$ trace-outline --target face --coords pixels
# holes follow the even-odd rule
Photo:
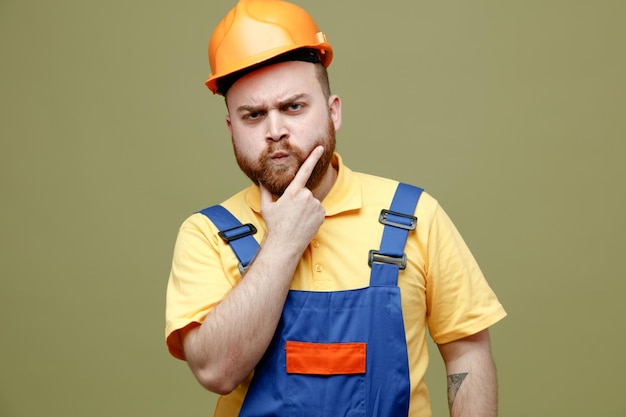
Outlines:
[[[341,125],[341,104],[337,96],[326,97],[317,78],[314,64],[294,61],[276,64],[256,71],[238,80],[227,92],[228,117],[227,123],[231,136],[237,162],[244,173],[255,183],[262,184],[275,195],[282,195],[304,161],[318,144],[324,146],[324,154],[313,171],[307,185],[313,191],[319,187],[330,186],[332,168],[330,164],[335,147],[335,132]]]

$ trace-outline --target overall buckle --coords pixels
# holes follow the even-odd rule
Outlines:
[[[417,217],[385,209],[382,209],[379,218],[379,222],[384,225],[388,225],[400,228],[407,230],[415,230],[417,222]],[[404,220],[408,220],[408,222],[399,222]]]
[[[256,227],[252,223],[248,223],[243,225],[238,226],[218,232],[218,234],[224,241],[229,242],[236,240],[243,237],[255,234],[257,231]]]
[[[396,265],[403,271],[406,267],[406,254],[404,253],[399,257],[383,254],[376,250],[370,250],[368,258],[368,265],[371,267],[373,263],[380,263]]]
[[[245,268],[241,262],[239,262],[237,266],[239,271],[242,276],[246,273],[250,265],[249,263]]]

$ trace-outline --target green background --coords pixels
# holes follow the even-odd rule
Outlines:
[[[350,168],[421,185],[437,198],[457,224],[510,315],[491,330],[499,372],[501,417],[626,416],[625,376],[625,218],[626,1],[517,1],[301,0],[336,48],[330,71],[333,90],[344,99],[344,125],[338,136],[338,148]],[[206,46],[212,29],[234,3],[226,0],[183,1],[0,0],[0,269],[0,417],[65,416],[210,416],[215,397],[200,388],[184,363],[169,357],[164,344],[164,295],[177,227],[189,213],[224,199],[248,182],[236,167],[224,122],[225,106],[202,85],[208,73]],[[429,374],[435,416],[447,416],[445,375],[436,349]]]

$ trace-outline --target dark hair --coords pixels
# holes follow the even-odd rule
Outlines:
[[[227,92],[230,88],[237,80],[246,75],[261,68],[278,63],[290,61],[302,61],[312,63],[316,65],[316,76],[321,85],[324,94],[327,99],[330,95],[330,88],[328,75],[326,67],[322,64],[317,50],[308,48],[301,48],[282,54],[270,59],[227,75],[217,80],[217,91],[221,94],[225,96]]]

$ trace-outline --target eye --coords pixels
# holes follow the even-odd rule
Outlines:
[[[242,119],[247,120],[251,121],[256,120],[262,117],[264,113],[260,111],[256,112],[251,112],[244,115]]]
[[[289,103],[291,104],[287,104],[284,108],[284,111],[289,112],[298,112],[303,109],[303,104],[301,103]]]

